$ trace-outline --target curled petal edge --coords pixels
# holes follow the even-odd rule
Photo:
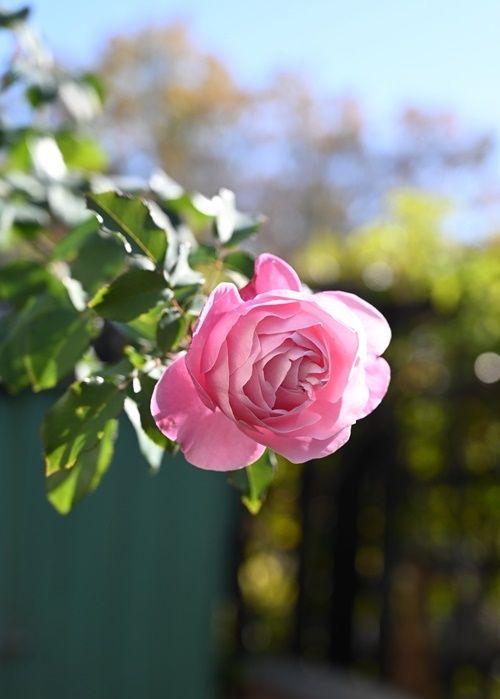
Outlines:
[[[228,418],[218,408],[212,410],[201,400],[185,364],[185,356],[181,355],[165,369],[154,390],[151,403],[151,412],[156,423],[161,432],[171,439],[178,442],[187,461],[193,465],[203,469],[222,471],[236,470],[251,464],[263,454],[265,447],[247,436]]]

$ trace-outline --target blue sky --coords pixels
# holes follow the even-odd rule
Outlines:
[[[471,127],[490,127],[500,135],[500,0],[490,0],[368,0],[255,0],[248,2],[229,0],[87,0],[75,3],[64,0],[34,0],[35,22],[58,56],[82,64],[90,64],[111,33],[130,30],[149,21],[162,22],[182,18],[189,22],[202,45],[226,58],[242,82],[261,83],[272,71],[284,68],[298,68],[314,79],[320,89],[358,96],[375,119],[389,118],[400,106],[410,103],[458,112]]]

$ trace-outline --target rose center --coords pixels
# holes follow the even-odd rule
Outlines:
[[[327,369],[325,359],[314,342],[295,332],[292,337],[288,337],[275,349],[256,363],[252,376],[252,381],[258,381],[262,394],[265,398],[269,409],[274,414],[279,415],[296,409],[305,404],[309,404],[314,398],[314,392],[326,382]]]

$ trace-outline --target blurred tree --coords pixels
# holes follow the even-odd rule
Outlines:
[[[353,98],[320,95],[308,79],[293,73],[278,74],[264,86],[245,90],[222,60],[201,49],[183,24],[142,29],[134,34],[112,38],[99,63],[99,71],[106,75],[110,104],[102,124],[117,165],[128,170],[156,164],[190,187],[213,193],[224,181],[237,192],[243,204],[265,212],[270,217],[262,241],[280,253],[289,253],[317,229],[344,232],[371,219],[381,211],[385,193],[398,186],[418,186],[473,202],[495,187],[489,164],[495,146],[488,135],[467,131],[453,114],[423,111],[411,106],[403,111],[388,128],[376,128]]]
[[[117,167],[122,169],[149,170],[151,165],[161,165],[169,174],[189,187],[214,194],[222,181],[232,184],[229,174],[231,142],[241,116],[248,105],[248,95],[234,81],[227,67],[216,57],[201,50],[192,39],[183,25],[175,24],[170,26],[144,29],[131,36],[117,36],[111,40],[100,63],[100,69],[106,77],[109,97],[103,128],[111,146]]]

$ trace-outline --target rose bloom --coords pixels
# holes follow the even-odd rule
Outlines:
[[[259,458],[267,446],[296,464],[324,456],[338,450],[350,437],[351,425],[374,410],[386,393],[390,377],[389,365],[380,356],[389,344],[391,333],[388,323],[379,311],[356,295],[339,291],[330,291],[313,294],[303,288],[295,271],[281,259],[264,253],[256,261],[254,278],[241,290],[231,283],[220,283],[209,297],[198,321],[189,348],[165,369],[154,390],[151,407],[156,424],[167,437],[178,442],[188,462],[201,468],[223,471],[242,468]]]

